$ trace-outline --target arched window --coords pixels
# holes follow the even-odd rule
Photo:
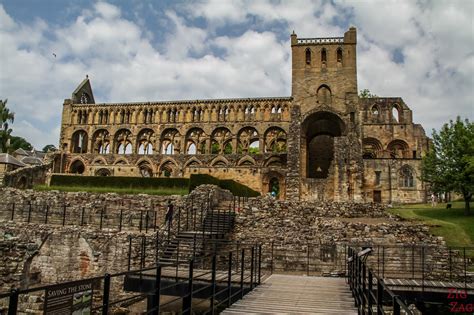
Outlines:
[[[342,53],[342,49],[340,48],[338,48],[336,52],[336,58],[337,62],[342,63],[343,54]]]
[[[332,100],[332,94],[330,88],[326,85],[321,85],[318,89],[317,91],[317,95],[319,103],[322,104],[327,104],[327,105],[331,104]]]
[[[83,153],[87,152],[87,150],[88,136],[86,132],[82,130],[79,130],[74,133],[72,137],[72,148],[73,153]]]
[[[404,187],[409,188],[414,187],[415,182],[414,181],[414,173],[410,166],[406,165],[404,165],[400,170],[399,179],[399,183],[401,187]]]
[[[131,132],[130,131],[126,129],[122,129],[117,132],[115,136],[115,141],[116,153],[119,154],[132,154],[132,145],[130,140],[131,136]]]
[[[172,155],[174,152],[174,145],[171,143],[164,143],[163,145],[163,149],[162,154],[168,155]]]
[[[307,48],[305,53],[306,57],[306,64],[309,65],[311,64],[311,52],[310,48]]]
[[[374,105],[371,110],[372,115],[376,117],[379,115],[379,110],[378,106]]]
[[[191,142],[189,145],[187,150],[187,154],[195,154],[197,153],[197,149],[195,144]]]
[[[395,122],[399,122],[399,110],[397,106],[395,104],[392,108],[392,117]]]
[[[327,53],[325,48],[324,47],[321,51],[321,62],[322,64],[326,64],[327,60]]]
[[[70,173],[77,174],[83,174],[85,170],[85,166],[83,162],[79,160],[76,160],[71,164],[69,169]]]

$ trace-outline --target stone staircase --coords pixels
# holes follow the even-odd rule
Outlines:
[[[230,210],[231,205],[229,201],[225,201],[220,203],[212,209],[207,211],[202,223],[194,230],[191,228],[187,230],[180,230],[175,237],[169,240],[166,244],[160,256],[160,264],[164,265],[187,264],[192,257],[201,257],[212,252],[217,251],[230,242],[227,238],[228,234],[232,231],[235,219],[235,213]]]

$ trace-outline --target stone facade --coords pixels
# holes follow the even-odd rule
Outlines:
[[[60,140],[61,153],[55,159],[54,172],[102,176],[160,176],[187,177],[195,173],[208,174],[221,178],[231,178],[263,193],[275,191],[281,199],[299,200],[370,201],[387,203],[424,201],[426,196],[424,184],[419,179],[421,157],[428,148],[429,143],[422,126],[413,123],[411,111],[401,98],[386,98],[380,97],[361,99],[358,95],[356,59],[357,36],[355,28],[350,28],[343,37],[329,38],[298,38],[296,34],[291,34],[292,68],[292,97],[275,97],[244,99],[227,99],[101,104],[95,102],[90,82],[87,77],[73,93],[72,98],[64,100]]]

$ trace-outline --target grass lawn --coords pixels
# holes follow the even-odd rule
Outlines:
[[[188,194],[188,189],[176,187],[159,187],[151,189],[135,188],[126,188],[104,187],[94,187],[72,186],[54,186],[38,185],[33,187],[35,190],[44,191],[56,190],[60,191],[73,192],[80,192],[103,193],[133,194],[165,195],[184,195]]]
[[[435,235],[444,237],[448,246],[474,246],[474,210],[471,209],[471,216],[464,216],[464,202],[452,202],[452,209],[446,209],[446,203],[440,203],[434,208],[429,204],[404,205],[398,208],[394,208],[389,210],[390,213],[398,215],[406,219],[418,221],[430,226],[430,232]]]

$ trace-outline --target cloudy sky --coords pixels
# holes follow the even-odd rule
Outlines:
[[[88,74],[92,84],[96,102],[113,102],[270,96],[290,96],[291,86],[289,34],[294,30],[299,37],[341,36],[350,25],[358,28],[358,90],[367,88],[379,96],[401,96],[414,112],[414,120],[423,124],[427,133],[458,115],[472,120],[474,116],[474,0],[367,1],[279,1],[267,0],[232,1],[228,0],[174,1],[132,0],[128,1],[0,0],[0,99],[8,98],[8,105],[15,113],[14,134],[27,138],[39,150],[46,144],[58,144],[62,103]]]

